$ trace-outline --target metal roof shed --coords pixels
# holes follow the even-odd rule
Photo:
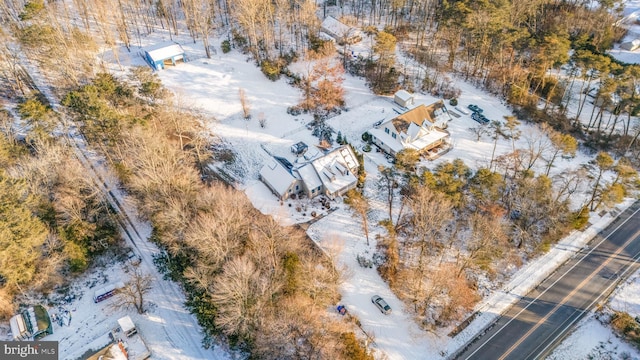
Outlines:
[[[177,61],[185,61],[185,53],[183,48],[179,44],[172,42],[165,42],[149,47],[144,50],[144,58],[154,70],[164,69],[166,65],[176,65]]]

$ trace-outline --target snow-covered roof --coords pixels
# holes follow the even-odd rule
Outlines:
[[[399,152],[405,148],[398,139],[394,139],[391,135],[386,133],[382,129],[374,128],[368,131],[373,136],[378,139],[391,149],[391,151],[395,153]]]
[[[433,144],[439,141],[448,137],[449,135],[448,133],[435,128],[429,131],[425,131],[416,139],[410,142],[406,143],[406,148],[412,148],[418,151],[429,148]]]
[[[352,185],[357,181],[355,174],[358,164],[355,155],[348,146],[342,146],[317,159],[312,162],[314,168],[328,193],[332,194]]]
[[[308,146],[303,142],[299,142],[291,146],[291,152],[292,152],[296,154],[301,154],[308,150]]]
[[[123,333],[127,334],[127,333],[132,330],[136,328],[132,320],[129,316],[126,316],[119,319],[118,320],[118,324],[121,329],[122,329]]]
[[[117,283],[105,285],[105,286],[98,289],[94,291],[94,299],[99,296],[107,293],[114,290],[123,288],[125,286],[123,282],[117,282]]]
[[[27,328],[23,318],[21,315],[16,315],[11,318],[10,319],[10,327],[12,335],[15,339],[19,338],[21,336],[25,333],[27,332]]]
[[[184,51],[180,45],[176,43],[172,42],[166,42],[164,43],[157,44],[147,48],[145,50],[153,61],[160,61],[171,58],[178,55],[183,55]]]
[[[394,95],[394,97],[396,97],[402,100],[403,101],[407,101],[413,98],[413,95],[407,91],[405,90],[398,90]]]
[[[327,16],[329,17],[325,18],[320,27],[327,33],[332,36],[341,37],[350,36],[356,35],[356,29],[349,26],[341,22],[332,16]]]
[[[315,189],[322,186],[322,182],[319,177],[317,172],[311,164],[307,163],[296,170],[304,183],[309,190]]]
[[[442,116],[447,116],[444,110],[444,104],[441,100],[430,105],[426,106],[422,104],[400,115],[377,126],[368,132],[374,136],[387,146],[392,152],[397,153],[404,149],[414,149],[418,151],[428,149],[435,143],[448,137],[449,133],[439,129],[432,125],[442,120]],[[395,139],[384,131],[385,127],[395,131],[398,135]]]
[[[269,184],[269,186],[281,196],[285,194],[293,182],[297,181],[292,174],[284,168],[280,162],[273,160],[272,159],[269,163],[262,167],[260,171],[260,175],[263,180],[264,181]]]

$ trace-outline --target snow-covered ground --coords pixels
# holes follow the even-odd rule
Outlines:
[[[288,200],[281,203],[257,178],[258,172],[270,154],[289,157],[289,146],[302,140],[312,147],[318,142],[305,126],[311,119],[307,115],[293,116],[286,114],[286,108],[297,103],[301,97],[299,91],[282,80],[272,82],[266,79],[252,61],[236,51],[224,55],[219,52],[210,59],[203,58],[200,47],[184,42],[192,61],[158,73],[166,86],[183,99],[188,99],[189,105],[202,109],[211,119],[210,128],[236,151],[240,163],[237,170],[243,182],[237,185],[244,190],[257,208],[280,219],[283,224],[300,223],[311,219],[309,210],[304,215],[295,209],[304,205],[318,209],[317,205],[306,200]],[[373,337],[377,357],[393,359],[437,359],[454,351],[495,316],[535,285],[538,280],[578,249],[611,219],[608,215],[601,219],[596,214],[592,216],[593,227],[581,233],[577,232],[560,243],[544,257],[525,266],[506,286],[504,292],[499,292],[480,303],[477,308],[483,312],[468,328],[451,340],[445,333],[424,333],[416,324],[374,269],[360,267],[355,259],[359,255],[371,258],[375,250],[375,234],[383,231],[374,224],[385,212],[382,202],[374,200],[372,205],[370,245],[367,245],[361,225],[345,205],[338,203],[331,204],[336,210],[310,226],[308,232],[344,269],[344,282],[341,288],[343,304],[360,319],[364,330]],[[346,75],[344,84],[348,110],[327,121],[335,130],[340,131],[357,147],[361,146],[360,135],[378,121],[396,116],[391,98],[371,94],[363,80]],[[493,141],[486,137],[477,142],[469,128],[478,125],[467,115],[461,114],[448,124],[455,148],[434,163],[460,158],[474,168],[487,164]],[[490,95],[460,80],[453,80],[462,92],[459,100],[462,107],[472,103],[484,108],[487,118],[498,120],[512,113],[502,102]],[[365,153],[365,166],[368,173],[368,195],[374,194],[371,184],[375,181],[378,165],[390,165],[381,153]],[[552,173],[561,173],[589,161],[589,156],[579,154],[575,159],[559,159]],[[382,295],[394,309],[392,315],[384,316],[369,302],[372,294]],[[240,87],[244,90],[248,98],[253,118],[248,121],[243,119],[239,96]],[[594,326],[585,326],[577,333],[597,345],[602,333],[588,331]],[[535,132],[533,127],[524,123],[521,127],[523,134],[516,146],[524,146],[527,136]],[[428,104],[438,99],[426,95],[416,94],[416,104]],[[496,153],[501,154],[511,150],[511,142],[500,140]],[[257,120],[259,115],[268,120],[265,128],[260,127]],[[134,57],[135,64],[144,65],[141,59]]]
[[[291,116],[285,110],[300,100],[301,93],[284,80],[272,82],[265,78],[251,59],[235,50],[222,55],[219,39],[211,39],[218,52],[206,60],[201,43],[194,44],[188,37],[177,37],[187,52],[189,62],[157,72],[165,86],[176,94],[182,106],[201,109],[208,117],[210,130],[225,141],[237,155],[238,163],[229,170],[240,180],[237,186],[244,190],[256,208],[279,219],[284,224],[301,223],[312,219],[310,213],[296,210],[305,207],[316,209],[321,218],[309,227],[308,233],[343,269],[342,304],[360,319],[363,329],[374,341],[372,346],[378,359],[440,359],[453,352],[520,296],[524,294],[557,265],[576,251],[611,220],[610,215],[592,214],[590,228],[582,232],[575,232],[551,249],[548,254],[526,265],[498,292],[483,300],[476,308],[484,313],[454,339],[447,337],[448,329],[437,332],[426,332],[420,329],[374,268],[359,267],[356,257],[360,255],[370,258],[375,251],[375,235],[384,231],[375,223],[386,215],[383,201],[375,196],[375,181],[378,165],[389,165],[385,156],[378,152],[365,153],[365,167],[368,174],[366,194],[373,197],[369,245],[357,217],[341,202],[332,202],[333,212],[323,211],[318,203],[306,200],[288,200],[281,203],[256,177],[270,154],[290,157],[289,146],[299,141],[307,142],[312,152],[317,141],[306,127],[311,119],[309,115]],[[148,314],[140,315],[110,308],[114,298],[95,305],[91,299],[92,285],[98,281],[112,282],[125,279],[120,263],[113,263],[77,282],[75,291],[83,295],[63,307],[71,313],[71,326],[54,326],[55,333],[46,339],[59,340],[63,359],[74,359],[86,351],[99,345],[101,335],[114,326],[121,314],[130,314],[152,349],[154,359],[196,359],[229,358],[223,351],[206,350],[201,347],[199,329],[194,319],[182,306],[184,301],[176,285],[163,280],[153,266],[151,256],[156,251],[152,245],[141,245],[144,269],[156,278],[156,285],[150,298],[153,303]],[[363,80],[346,75],[344,84],[348,110],[327,122],[358,148],[362,146],[359,136],[376,122],[397,116],[391,98],[371,94]],[[609,329],[592,316],[582,322],[581,327],[553,354],[556,359],[582,359],[597,350],[631,354],[632,358],[640,358],[640,353],[617,339]],[[478,125],[467,115],[461,114],[449,123],[454,149],[430,165],[459,158],[472,167],[485,166],[494,145],[487,136],[477,141],[469,128]],[[507,106],[494,97],[460,80],[454,79],[456,87],[461,88],[460,105],[478,104],[489,119],[500,120],[511,113]],[[640,315],[640,275],[635,275],[632,282],[614,295],[613,306]],[[558,160],[551,174],[559,174],[586,163],[590,158],[582,153],[575,158]],[[136,49],[131,53],[122,50],[119,58],[125,68],[132,65],[146,66]],[[381,295],[393,309],[392,315],[384,316],[369,302],[373,294]],[[252,116],[251,120],[243,120],[239,89],[245,90]],[[536,131],[531,125],[524,124],[519,127],[523,134],[515,146],[524,146],[527,137]],[[512,151],[511,141],[499,140],[496,155]],[[169,39],[160,32],[144,40],[146,46]],[[437,99],[427,95],[416,94],[416,104],[429,104]],[[106,51],[101,58],[115,72],[121,71]],[[142,237],[146,238],[148,231],[144,224],[137,224],[143,231]],[[263,116],[267,127],[261,128],[257,120]],[[639,6],[640,1],[628,1]]]
[[[310,226],[308,232],[337,262],[344,271],[341,303],[360,319],[364,331],[373,338],[377,358],[400,359],[439,359],[453,352],[509,305],[532,288],[560,263],[578,249],[612,219],[607,215],[600,219],[595,213],[592,218],[593,227],[583,232],[576,232],[553,248],[547,255],[525,266],[505,287],[505,291],[497,293],[481,302],[478,307],[485,315],[480,316],[464,331],[452,339],[446,335],[447,331],[428,333],[420,330],[404,307],[374,269],[360,267],[356,259],[358,255],[371,258],[375,250],[375,234],[383,231],[375,223],[384,216],[385,210],[382,201],[376,201],[374,186],[378,165],[389,165],[386,158],[378,152],[365,153],[365,166],[368,173],[367,194],[374,195],[373,210],[370,214],[371,225],[370,244],[367,245],[361,225],[349,208],[339,202],[331,204],[336,210]],[[299,101],[300,93],[282,80],[270,83],[252,63],[246,61],[244,55],[234,52],[216,56],[212,59],[194,59],[190,62],[158,73],[168,88],[191,99],[200,108],[217,120],[211,122],[212,131],[229,143],[241,159],[242,183],[237,185],[244,190],[257,208],[280,219],[284,225],[311,219],[293,209],[309,200],[288,200],[280,203],[257,178],[261,166],[270,154],[289,157],[288,146],[303,140],[312,147],[318,142],[304,125],[311,119],[304,116],[293,116],[286,114],[286,108]],[[348,110],[327,121],[336,131],[340,131],[357,147],[361,146],[360,135],[378,121],[397,116],[391,98],[370,94],[363,80],[346,75],[344,84]],[[448,129],[452,134],[454,149],[434,163],[460,158],[473,167],[486,165],[492,149],[492,140],[486,137],[477,142],[469,128],[478,125],[467,115],[452,118]],[[456,84],[462,91],[460,107],[473,103],[485,109],[486,116],[499,121],[512,112],[496,98],[457,79]],[[266,128],[260,128],[255,117],[248,121],[242,119],[238,91],[239,86],[244,89],[249,99],[252,114],[262,113],[267,120]],[[589,156],[579,154],[575,159],[559,159],[552,173],[560,173],[588,162]],[[373,294],[382,295],[394,310],[390,316],[383,315],[371,304],[370,299]],[[536,131],[531,125],[523,124],[520,128],[523,134],[516,146],[524,146],[527,137]],[[501,155],[513,149],[510,141],[500,140],[496,152]],[[416,94],[416,104],[428,104],[438,99],[426,95]],[[585,336],[595,341],[601,334],[584,331]]]

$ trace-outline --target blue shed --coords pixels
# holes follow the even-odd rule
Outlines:
[[[144,55],[145,59],[154,70],[164,69],[166,64],[175,66],[178,61],[185,61],[185,53],[182,47],[178,44],[174,42],[165,42],[149,47],[144,50]]]

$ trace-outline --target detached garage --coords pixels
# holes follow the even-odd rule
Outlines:
[[[394,95],[394,102],[399,105],[405,108],[408,108],[408,106],[414,104],[414,97],[412,94],[405,90],[398,90]]]
[[[166,42],[149,47],[144,50],[144,55],[145,59],[154,70],[164,69],[166,65],[171,65],[175,66],[178,61],[185,61],[185,53],[183,49],[179,44],[172,42]]]

